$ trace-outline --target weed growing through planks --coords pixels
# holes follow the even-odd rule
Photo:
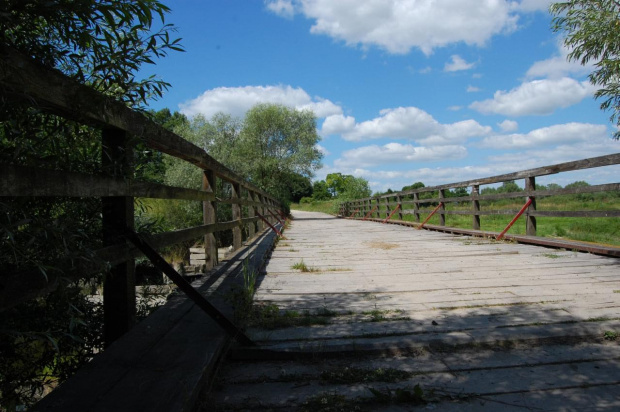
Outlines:
[[[619,333],[614,331],[605,331],[603,336],[605,340],[612,341],[614,341],[618,339],[619,335]]]
[[[379,368],[373,369],[353,368],[346,367],[342,369],[336,369],[322,372],[320,376],[322,381],[333,384],[349,384],[371,382],[384,382],[393,383],[408,379],[412,376],[412,373],[406,371],[390,368]]]
[[[248,259],[245,259],[242,264],[243,285],[232,290],[230,295],[227,297],[235,309],[234,316],[235,321],[240,322],[246,321],[251,315],[253,299],[256,285],[257,272],[250,268]]]
[[[613,293],[620,293],[620,290],[613,290]]]
[[[288,311],[282,311],[277,305],[273,304],[263,305],[255,305],[252,310],[249,322],[251,326],[258,327],[269,330],[300,326],[326,325],[330,323],[330,318],[336,316],[336,312],[324,308],[320,309],[313,313],[308,311],[300,312],[294,310]]]
[[[547,258],[554,259],[561,258],[562,256],[557,254],[551,253],[543,253],[545,254],[540,255]]]
[[[296,270],[300,270],[300,271],[305,273],[312,272],[316,272],[320,271],[316,268],[307,266],[303,260],[303,258],[301,261],[294,264],[291,268]]]
[[[347,412],[366,411],[367,409],[363,408],[362,401],[357,399],[348,399],[343,395],[334,392],[332,393],[323,393],[308,397],[304,403],[300,406],[300,411],[305,412]]]
[[[399,309],[391,310],[390,309],[386,310],[380,310],[376,309],[374,310],[362,312],[363,315],[368,315],[371,317],[364,321],[368,322],[372,322],[393,321],[399,321],[410,320],[410,317],[405,316],[393,317],[395,316],[389,317],[385,315],[394,314],[402,314],[405,312]]]
[[[375,397],[376,400],[382,403],[404,403],[418,405],[425,404],[428,402],[426,394],[419,384],[416,384],[411,390],[402,388],[398,388],[394,390],[387,388],[385,392],[372,388],[368,388]]]

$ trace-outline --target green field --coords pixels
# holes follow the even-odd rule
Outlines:
[[[602,244],[620,246],[620,217],[600,218],[560,217],[537,217],[537,235],[543,237],[558,238]],[[620,210],[620,198],[617,193],[598,193],[600,194],[583,196],[567,195],[544,198],[537,200],[537,211],[583,211],[606,210]],[[512,219],[513,215],[484,215],[480,217],[482,230],[496,232],[501,232]],[[339,202],[335,200],[290,205],[292,209],[314,211],[336,214]],[[524,205],[516,200],[481,201],[481,210],[512,210],[517,211]],[[472,228],[472,216],[466,215],[446,215],[446,226],[468,229]],[[525,234],[525,220],[522,216],[507,233],[513,234]],[[470,203],[448,203],[445,210],[466,211],[472,208]],[[439,216],[435,215],[427,223],[439,225]],[[413,215],[403,215],[403,221],[414,221]],[[382,205],[381,216],[385,218],[385,207]],[[421,214],[421,220],[425,219],[428,214]],[[406,209],[414,207],[411,205],[405,205]],[[422,209],[433,209],[430,205]],[[399,215],[395,215],[392,219],[397,219]]]

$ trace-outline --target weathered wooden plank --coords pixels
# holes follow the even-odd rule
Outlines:
[[[216,161],[202,149],[160,126],[148,119],[141,113],[132,110],[123,103],[106,96],[65,76],[60,72],[38,64],[19,52],[5,46],[0,46],[0,72],[1,96],[8,100],[21,100],[24,104],[34,105],[41,109],[76,121],[95,125],[105,128],[113,127],[123,130],[143,140],[149,147],[187,161],[204,170],[212,170],[220,177],[229,181],[238,183],[270,197],[260,189],[246,182],[228,168]]]
[[[159,184],[99,175],[92,175],[81,173],[43,169],[6,164],[0,164],[0,196],[8,196],[19,197],[23,196],[60,197],[100,197],[123,196],[149,198],[176,199],[204,201],[214,200],[216,195],[207,192]]]

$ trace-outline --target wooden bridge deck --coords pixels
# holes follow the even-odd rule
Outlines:
[[[618,410],[620,406],[620,338],[612,340],[620,330],[620,259],[415,229],[407,227],[332,218],[323,214],[293,211],[294,220],[273,253],[264,275],[260,276],[255,300],[264,315],[247,333],[261,344],[261,350],[236,349],[218,377],[218,387],[209,395],[208,406],[218,405],[221,410],[296,410],[410,410],[415,403],[427,402],[426,407],[444,411],[549,410]],[[294,327],[278,328],[265,316],[277,306]],[[292,268],[303,261],[309,272]],[[423,390],[422,398],[413,389],[418,383]]]

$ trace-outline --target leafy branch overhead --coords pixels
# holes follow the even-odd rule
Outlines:
[[[595,93],[595,98],[602,98],[601,109],[611,111],[610,120],[620,126],[620,2],[613,0],[571,0],[550,5],[550,12],[555,16],[553,20],[553,31],[565,34],[564,44],[570,51],[568,59],[585,65],[593,61],[595,68],[589,76],[590,81],[593,85],[601,87]],[[613,135],[616,139],[620,138],[620,130]]]
[[[28,54],[44,65],[61,70],[67,75],[104,93],[125,101],[132,106],[138,107],[146,104],[149,99],[159,97],[171,85],[153,75],[142,80],[135,77],[145,64],[154,64],[154,59],[166,56],[171,51],[183,51],[179,38],[170,37],[176,30],[174,26],[165,22],[165,17],[171,9],[156,0],[86,0],[64,1],[28,0],[4,0],[0,17],[0,42]]]

